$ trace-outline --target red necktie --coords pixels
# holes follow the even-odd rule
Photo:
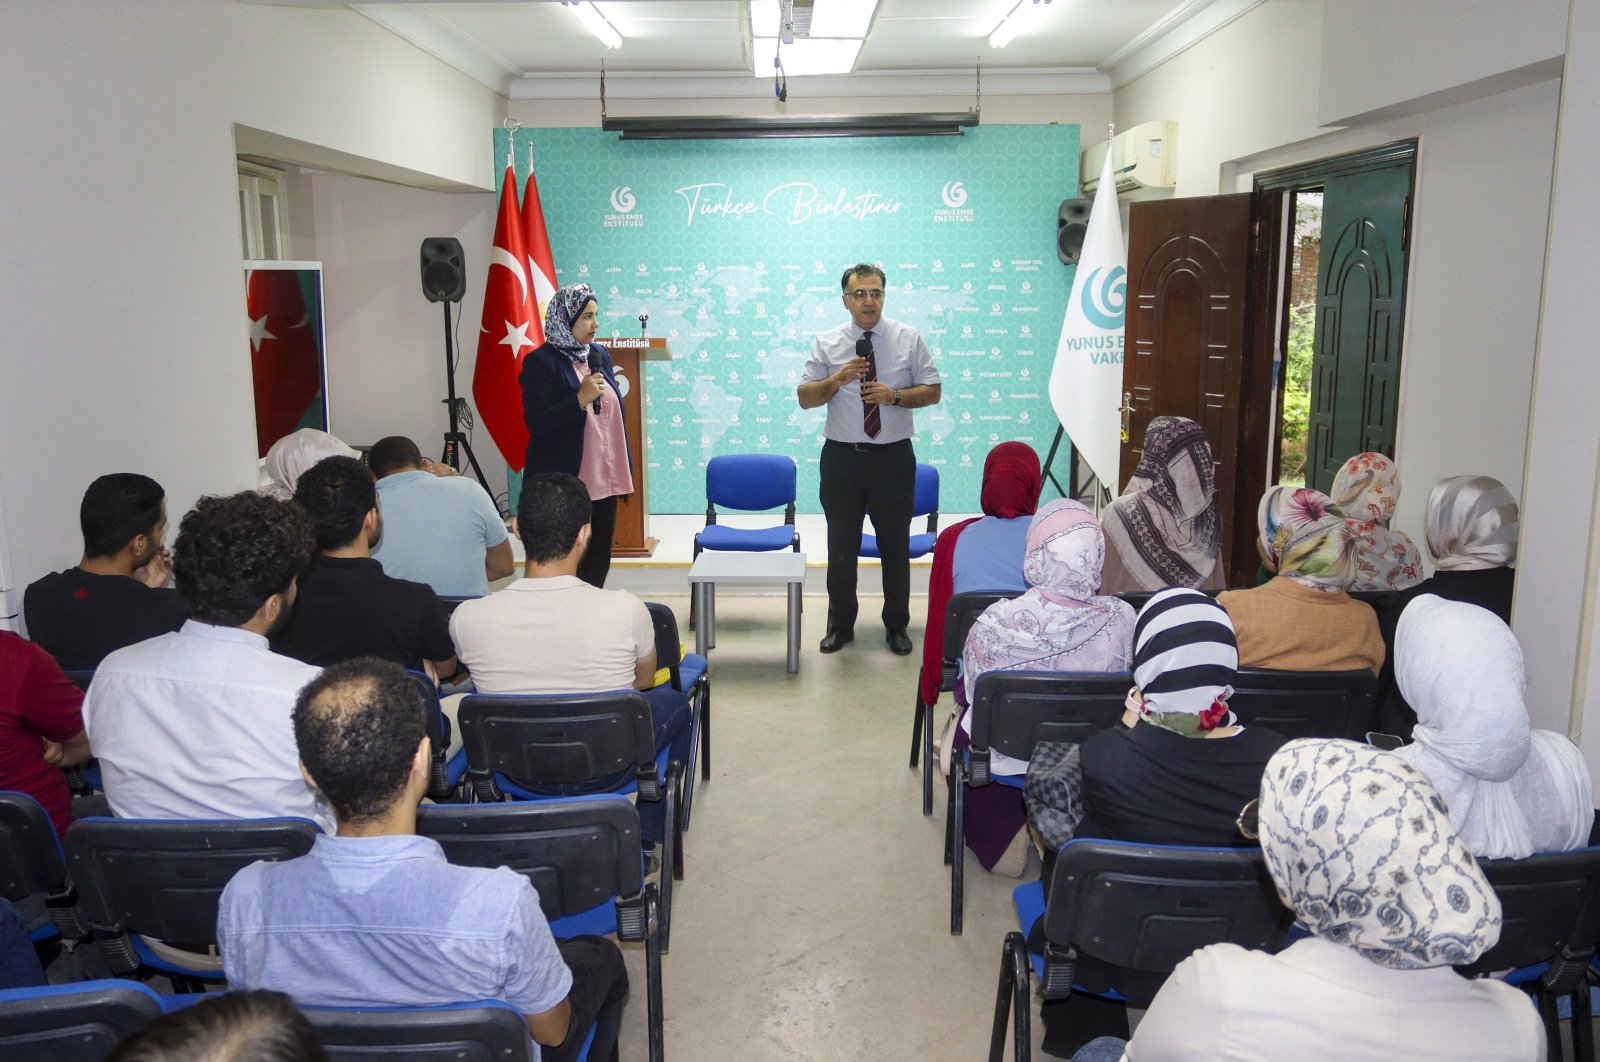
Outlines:
[[[875,438],[881,433],[881,411],[879,405],[864,403],[863,420],[863,428],[868,438]],[[863,382],[877,381],[876,361],[870,345],[873,332],[864,330],[862,338],[868,341],[867,368]]]

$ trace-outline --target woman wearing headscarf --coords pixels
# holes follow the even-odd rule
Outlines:
[[[1115,672],[1129,667],[1135,611],[1124,601],[1096,594],[1105,551],[1103,534],[1090,509],[1075,500],[1057,499],[1040,508],[1029,525],[1022,574],[1029,587],[1024,595],[992,605],[978,618],[968,635],[963,658],[966,701],[970,704],[978,677],[991,669],[1048,672]],[[966,804],[966,840],[985,868],[993,870],[1002,856],[1015,845],[1014,857],[1005,863],[1009,872],[1021,873],[1018,857],[1026,854],[1021,834],[1027,819],[1021,792],[1013,787],[993,785],[972,789]],[[991,754],[991,773],[1002,776],[1021,776],[1028,764],[996,752]],[[970,735],[970,712],[962,719],[962,734],[954,744],[964,748]]]
[[[1268,1060],[1304,1058],[1454,1060],[1468,1058],[1532,1062],[1545,1058],[1545,1038],[1538,1012],[1518,989],[1494,979],[1464,980],[1450,967],[1475,961],[1500,938],[1501,903],[1452,826],[1439,794],[1422,774],[1392,754],[1344,740],[1302,739],[1287,743],[1272,759],[1260,782],[1259,841],[1279,896],[1311,934],[1274,955],[1229,944],[1207,945],[1179,964],[1151,1005],[1125,1053],[1131,1062],[1189,1059]]]
[[[594,586],[602,588],[609,570],[618,499],[633,493],[633,485],[621,394],[608,349],[593,340],[598,328],[597,301],[589,284],[560,288],[547,303],[544,325],[545,342],[525,356],[520,376],[525,419],[529,436],[523,475],[554,471],[575,475],[584,483],[593,505],[590,546],[579,566],[578,577]]]
[[[1100,518],[1108,543],[1102,590],[1106,594],[1158,590],[1169,585],[1214,590],[1225,586],[1220,550],[1220,516],[1215,497],[1215,466],[1207,439],[1199,425],[1184,417],[1163,416],[1152,419],[1146,430],[1142,457],[1123,493],[1108,506]]]
[[[1348,459],[1335,476],[1330,494],[1332,500],[1344,514],[1355,545],[1355,573],[1350,589],[1356,591],[1387,591],[1402,590],[1419,582],[1422,577],[1420,554],[1410,536],[1389,527],[1397,506],[1400,489],[1398,469],[1387,456],[1374,452],[1363,452]]]
[[[1038,456],[1028,444],[1013,441],[999,444],[989,452],[983,468],[980,498],[982,517],[962,521],[945,528],[936,539],[931,568],[922,666],[919,682],[923,704],[937,703],[942,675],[944,627],[948,602],[953,594],[972,591],[1022,592],[1028,588],[1021,570],[1031,518],[1036,510],[1042,481]]]
[[[327,432],[311,428],[303,428],[283,437],[270,447],[264,460],[265,470],[270,480],[259,492],[285,502],[293,498],[296,485],[304,472],[325,458],[337,456],[361,459],[362,454]]]
[[[1524,703],[1523,656],[1518,642],[1505,623],[1483,608],[1426,594],[1409,603],[1399,621],[1395,668],[1400,690],[1418,716],[1411,743],[1395,753],[1428,777],[1445,801],[1456,830],[1469,850],[1483,858],[1522,858],[1537,852],[1568,850],[1586,845],[1594,818],[1591,782],[1586,763],[1576,746],[1561,733],[1532,729]]]
[[[1224,591],[1216,598],[1229,612],[1237,635],[1241,666],[1300,671],[1334,671],[1366,668],[1378,673],[1386,656],[1377,617],[1370,605],[1351,599],[1346,591],[1354,573],[1355,546],[1343,513],[1326,495],[1313,489],[1275,486],[1263,496],[1258,511],[1259,544],[1267,568],[1277,574],[1264,585],[1245,590]]]

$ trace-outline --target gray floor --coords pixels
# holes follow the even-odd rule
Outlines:
[[[698,786],[686,853],[686,878],[677,884],[671,953],[664,958],[665,1048],[671,1059],[908,1059],[985,1058],[1002,938],[1014,925],[1009,896],[1017,881],[989,876],[968,856],[965,934],[954,938],[948,932],[949,875],[942,863],[943,785],[936,785],[935,816],[921,816],[920,775],[906,767],[925,597],[911,601],[917,654],[901,659],[888,652],[876,619],[881,600],[864,597],[858,641],[832,657],[817,652],[826,616],[826,598],[807,596],[800,673],[784,672],[783,597],[718,594],[718,646],[713,652],[713,773]],[[627,957],[634,990],[623,1028],[623,1060],[647,1059],[642,949],[632,948]],[[647,595],[673,605],[687,641],[687,595]]]

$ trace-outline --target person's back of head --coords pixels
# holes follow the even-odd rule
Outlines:
[[[419,686],[396,664],[371,657],[362,657],[329,666],[300,692],[293,714],[293,727],[300,758],[307,773],[335,810],[341,826],[380,819],[407,795],[414,778],[419,748],[426,734],[425,705]],[[421,774],[426,781],[426,754],[424,750]]]
[[[549,564],[560,560],[572,553],[584,527],[591,522],[592,504],[585,486],[575,475],[557,472],[535,474],[524,480],[518,506],[518,523],[519,533],[528,561],[535,564]]]
[[[176,586],[192,618],[211,625],[239,627],[250,621],[272,596],[287,593],[315,550],[310,522],[296,505],[249,491],[229,496],[203,496],[182,520],[174,549],[173,569]]]
[[[155,1019],[122,1040],[106,1062],[326,1062],[327,1056],[311,1024],[286,995],[267,990],[218,994]]]
[[[83,497],[80,507],[80,521],[86,557],[111,557],[122,551],[132,540],[141,535],[150,536],[158,548],[157,526],[164,522],[164,490],[154,479],[137,473],[114,473],[99,477],[90,484]]]
[[[364,521],[377,506],[377,494],[373,476],[361,462],[353,458],[331,457],[323,460],[302,474],[297,484],[294,497],[309,518],[314,530],[317,550],[327,551],[351,544],[361,534]]]
[[[383,438],[373,445],[368,453],[368,461],[373,476],[379,479],[402,472],[421,469],[423,459],[417,444],[409,438],[397,435]]]

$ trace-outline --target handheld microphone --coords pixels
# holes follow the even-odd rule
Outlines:
[[[587,356],[588,361],[588,365],[592,374],[600,373],[601,369],[601,364],[597,353],[591,349]],[[592,411],[597,415],[601,412],[601,397],[597,395],[591,407]]]
[[[869,371],[876,374],[874,352],[871,340],[865,337],[856,340],[855,347],[856,356],[865,359],[869,362]]]

